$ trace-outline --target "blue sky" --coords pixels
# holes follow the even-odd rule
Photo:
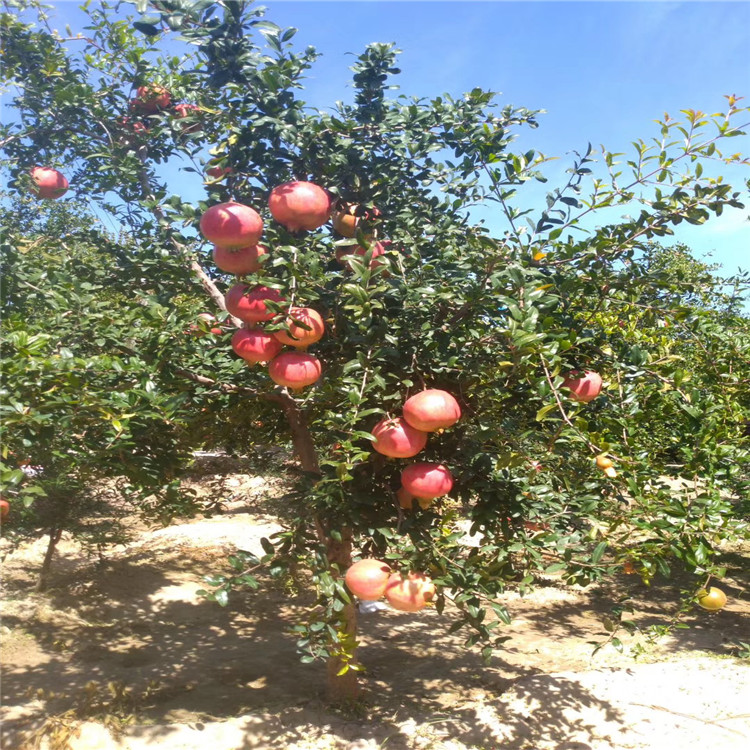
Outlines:
[[[565,152],[584,149],[589,141],[613,151],[627,151],[630,141],[659,135],[655,119],[687,108],[713,112],[725,109],[725,94],[745,95],[750,104],[750,2],[477,2],[461,1],[425,2],[341,0],[269,0],[267,18],[284,27],[298,27],[297,46],[313,45],[323,54],[307,80],[306,100],[321,109],[352,96],[348,66],[368,42],[394,42],[403,52],[399,60],[403,73],[396,79],[403,94],[428,97],[446,92],[456,96],[477,86],[503,93],[499,102],[545,110],[538,129],[524,134],[522,146],[562,158],[549,169],[550,182],[541,191],[551,188],[565,170]],[[728,212],[700,228],[678,226],[675,239],[688,243],[700,257],[709,252],[727,273],[750,268],[750,208]],[[69,22],[75,31],[81,28],[83,17],[73,2],[53,2],[59,29]],[[721,171],[750,200],[741,180],[750,178],[750,167]],[[750,155],[750,137],[734,139],[727,147]]]

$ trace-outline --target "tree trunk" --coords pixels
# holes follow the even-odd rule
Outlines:
[[[62,533],[62,528],[52,527],[49,532],[49,539],[44,559],[40,570],[38,579],[35,587],[35,591],[42,592],[46,590],[48,582],[48,578],[56,545],[60,540]]]
[[[327,697],[332,702],[351,702],[359,696],[359,688],[357,671],[350,669],[341,675],[338,674],[346,662],[337,656],[331,656],[327,664]],[[337,564],[339,569],[345,571],[351,564],[352,540],[352,533],[350,529],[344,529],[342,533],[342,541],[338,542],[330,538],[327,539],[327,556],[330,565]],[[341,612],[342,625],[341,630],[344,635],[352,639],[356,639],[357,631],[357,612],[355,603],[349,603]],[[348,660],[350,664],[356,664],[356,648]]]
[[[280,398],[281,405],[290,426],[293,445],[303,470],[317,474],[321,473],[315,448],[305,415],[294,400],[288,393],[284,393]]]
[[[316,474],[320,473],[318,459],[305,415],[294,400],[289,394],[284,394],[280,401],[291,430],[293,445],[303,470]],[[332,656],[327,662],[327,696],[331,702],[349,702],[355,700],[359,693],[357,671],[350,669],[342,675],[337,675],[346,662],[337,656]],[[339,570],[344,571],[351,565],[352,533],[350,529],[341,529],[341,542],[332,539],[321,522],[316,521],[319,534],[326,547],[329,566],[337,565]],[[346,606],[341,613],[342,633],[352,639],[356,638],[357,630],[357,612],[356,607],[353,603]],[[349,662],[354,662],[354,654]]]

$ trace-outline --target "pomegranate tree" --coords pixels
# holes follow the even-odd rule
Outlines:
[[[146,3],[159,32],[147,43],[104,14],[93,26],[103,55],[9,20],[0,80],[24,73],[0,147],[5,164],[29,186],[28,169],[36,163],[69,165],[78,192],[120,221],[126,241],[106,252],[113,262],[101,296],[121,302],[122,318],[112,327],[108,308],[73,327],[85,307],[62,299],[53,310],[77,310],[74,316],[49,314],[48,296],[73,287],[63,278],[43,289],[38,283],[68,265],[66,241],[43,250],[66,261],[11,284],[3,315],[4,351],[36,315],[39,351],[50,361],[89,330],[83,360],[104,341],[107,357],[120,359],[125,384],[154,381],[154,391],[129,393],[127,411],[104,390],[94,428],[70,431],[83,447],[57,444],[54,455],[82,460],[109,445],[101,463],[119,470],[135,448],[170,481],[180,479],[168,456],[188,453],[190,434],[176,452],[166,444],[190,421],[189,405],[211,406],[215,435],[237,428],[230,439],[290,439],[298,459],[287,531],[269,538],[261,565],[306,565],[319,596],[298,627],[307,656],[328,658],[333,691],[347,682],[356,663],[356,614],[343,579],[354,557],[383,559],[397,571],[388,595],[396,607],[419,608],[429,599],[488,649],[494,644],[505,591],[552,568],[568,583],[600,581],[631,558],[645,579],[667,570],[671,555],[714,576],[713,550],[736,510],[720,499],[747,461],[747,443],[733,420],[747,418],[746,382],[737,363],[747,360],[746,323],[702,282],[680,277],[690,265],[682,255],[669,271],[650,241],[675,224],[699,225],[710,214],[740,207],[743,195],[696,172],[723,163],[714,149],[747,118],[735,96],[720,118],[691,111],[684,122],[665,121],[663,144],[643,139],[634,158],[606,154],[597,165],[589,152],[572,157],[564,180],[537,212],[525,205],[524,188],[542,178],[546,159],[534,150],[519,151],[518,129],[537,126],[537,112],[498,104],[486,90],[422,100],[389,95],[389,80],[399,68],[393,48],[373,44],[355,60],[351,101],[318,111],[297,95],[315,54],[298,53],[291,35],[257,25],[261,10],[246,2]],[[232,350],[249,361],[269,361],[267,369],[242,367],[233,351],[210,336],[182,336],[203,294],[251,328],[234,334]],[[23,405],[58,396],[70,378],[35,392],[40,378],[20,372],[6,381]],[[669,475],[698,476],[710,486],[699,503],[681,503],[659,485]],[[36,252],[35,235],[0,245],[4,268],[15,274]],[[163,435],[142,434],[151,399],[175,393]],[[30,435],[47,440],[35,408],[7,426],[19,448]],[[151,128],[148,139],[116,122],[135,72],[141,85],[128,117]],[[175,25],[191,43],[192,56],[160,55],[159,48]],[[178,96],[205,102],[205,127],[179,137],[199,120],[197,109],[172,102]],[[601,377],[590,373],[600,361],[612,383],[606,401],[582,408],[602,390]],[[223,599],[255,576],[215,577]],[[193,235],[197,220],[217,263],[205,264]],[[457,499],[435,512],[410,512],[449,491]],[[456,541],[466,527],[480,530],[479,546]],[[595,212],[632,217],[631,202],[638,217],[602,224]],[[250,282],[225,284],[226,274],[252,274]],[[606,453],[614,465],[596,467],[595,457]],[[253,571],[258,563],[250,558],[236,569]],[[312,342],[318,358],[298,351]],[[112,61],[102,84],[101,60]],[[495,206],[493,221],[477,220]],[[184,14],[159,9],[185,5]],[[261,240],[273,250],[262,258]]]

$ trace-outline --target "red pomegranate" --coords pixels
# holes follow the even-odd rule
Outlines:
[[[275,332],[274,336],[281,343],[299,348],[304,348],[320,340],[324,334],[325,328],[324,322],[320,314],[315,310],[311,308],[294,307],[289,309],[287,320],[287,329]]]
[[[362,257],[367,253],[367,249],[361,246],[340,246],[336,252],[336,260],[345,265],[349,265],[349,259],[351,255]],[[372,252],[370,263],[370,270],[374,270],[383,264],[383,260],[379,260],[380,256],[383,256],[391,244],[388,240],[374,243],[370,248]]]
[[[324,189],[312,183],[303,181],[293,181],[278,186],[272,190],[269,199],[269,208],[273,218],[292,232],[296,232],[302,229],[313,230],[325,224],[331,214],[331,204],[329,195]]]
[[[345,584],[354,595],[365,601],[376,601],[383,596],[392,571],[386,563],[373,559],[367,558],[354,563],[347,571],[345,575]]]
[[[200,220],[200,230],[206,239],[223,248],[240,248],[258,244],[263,230],[263,222],[259,214],[251,207],[234,202],[228,202],[212,206],[203,214]]]
[[[357,226],[360,220],[356,213],[358,206],[355,204],[347,207],[343,207],[335,209],[332,214],[332,226],[340,235],[347,238],[355,238]]]
[[[10,511],[10,504],[4,498],[0,498],[0,518],[5,519],[9,515]],[[385,583],[383,587],[385,589]],[[387,576],[386,581],[387,583]]]
[[[138,86],[135,99],[131,100],[130,108],[144,114],[154,114],[170,106],[171,102],[171,95],[169,91],[163,87],[158,85]]]
[[[587,371],[583,373],[573,372],[563,381],[563,387],[568,388],[571,393],[571,398],[580,402],[587,403],[593,400],[600,394],[602,387],[602,378],[598,373],[591,371]]]
[[[385,591],[385,598],[394,609],[407,612],[416,612],[422,610],[426,604],[434,599],[436,591],[435,587],[430,578],[420,573],[411,573],[405,578],[399,573],[395,573],[389,578]]]
[[[244,329],[237,329],[231,338],[231,344],[235,353],[249,363],[269,362],[281,352],[282,346],[270,333],[258,328],[248,330]]]
[[[461,410],[457,401],[450,393],[437,389],[427,389],[409,398],[405,403],[403,409],[403,415],[406,421],[414,428],[428,432],[432,432],[452,426],[461,416]]]
[[[269,365],[269,374],[272,380],[279,385],[297,390],[314,383],[320,378],[322,370],[320,361],[315,357],[306,353],[298,352],[284,352],[276,357]]]
[[[225,303],[227,311],[247,323],[252,323],[269,320],[277,314],[266,307],[266,301],[281,303],[284,299],[278,290],[263,286],[257,286],[250,290],[246,284],[236,284],[229,289],[225,296]]]
[[[453,489],[453,478],[448,468],[442,464],[426,462],[410,464],[402,471],[401,479],[404,489],[418,499],[425,500],[432,500],[447,494]]]
[[[369,220],[377,219],[381,214],[377,208],[368,209],[362,212],[357,204],[353,204],[348,206],[340,206],[333,211],[331,219],[333,228],[342,236],[348,238],[355,238],[358,227],[362,218]]]
[[[212,166],[206,169],[206,175],[213,178],[217,178],[226,176],[233,173],[233,169],[230,167]]]
[[[397,458],[406,458],[414,456],[425,447],[427,440],[427,434],[410,426],[403,418],[386,418],[373,427],[372,434],[377,438],[372,447],[380,453],[387,456]]]
[[[176,105],[173,109],[175,116],[178,120],[189,118],[194,121],[188,124],[180,124],[181,131],[185,134],[196,132],[202,130],[202,124],[198,119],[201,109],[199,106],[191,103],[181,103]]]
[[[30,174],[35,186],[32,190],[36,196],[45,199],[56,199],[64,195],[69,186],[68,181],[63,174],[57,170],[50,167],[40,167],[36,166],[30,172]]]
[[[213,248],[213,259],[217,267],[224,272],[237,275],[244,275],[258,272],[261,267],[260,258],[268,253],[267,247],[257,244],[235,249],[217,246]]]

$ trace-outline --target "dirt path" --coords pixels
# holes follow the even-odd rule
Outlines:
[[[525,598],[509,596],[511,640],[489,668],[474,650],[462,650],[462,634],[446,635],[446,618],[431,610],[416,616],[384,611],[362,616],[365,699],[359,711],[345,715],[327,710],[321,699],[322,665],[301,665],[286,629],[305,600],[272,583],[260,592],[240,592],[225,610],[198,597],[201,576],[222,566],[226,552],[236,546],[260,552],[260,538],[280,528],[270,509],[280,481],[238,474],[201,481],[205,491],[217,492],[216,481],[228,500],[224,514],[154,531],[143,530],[134,542],[115,551],[105,569],[96,568],[80,557],[75,545],[65,544],[55,587],[45,595],[27,594],[29,574],[41,551],[40,544],[19,550],[4,560],[5,610],[2,624],[4,749],[33,747],[29,732],[44,725],[44,747],[57,750],[74,727],[80,731],[67,742],[74,750],[138,750],[157,747],[171,750],[281,748],[292,750],[362,749],[523,750],[692,750],[710,745],[728,750],[750,747],[750,661],[730,657],[734,644],[750,641],[748,582],[740,578],[738,559],[730,569],[730,605],[716,616],[698,612],[687,619],[691,629],[678,631],[638,662],[613,650],[602,651],[592,660],[590,641],[603,637],[600,617],[611,602],[607,590],[566,588],[550,583]],[[638,622],[645,625],[674,604],[678,591],[665,587],[646,588],[631,576],[621,580],[639,602]],[[79,727],[78,717],[92,719]]]

